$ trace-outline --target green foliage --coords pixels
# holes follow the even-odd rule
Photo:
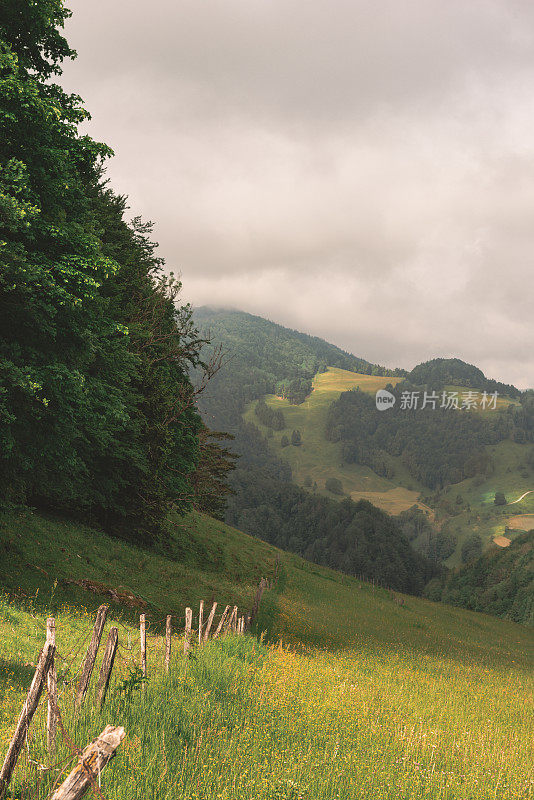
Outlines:
[[[292,431],[291,438],[291,445],[296,446],[300,446],[302,442],[302,438],[301,435],[300,430],[297,429]]]
[[[267,427],[274,431],[279,431],[285,429],[285,421],[282,411],[278,410],[274,410],[269,407],[263,399],[260,399],[256,404],[254,411],[260,422]]]
[[[534,531],[515,537],[509,547],[503,548],[495,547],[457,572],[452,573],[443,591],[442,599],[448,603],[499,616],[530,625],[534,625]]]
[[[278,381],[275,388],[276,395],[287,400],[293,404],[298,404],[302,403],[312,390],[312,382],[311,378],[301,378],[286,379],[282,381]]]
[[[290,483],[283,483],[267,475],[266,470],[240,470],[233,475],[232,482],[235,493],[228,501],[227,521],[242,530],[276,546],[298,554],[311,561],[348,573],[378,580],[393,588],[417,594],[421,593],[424,585],[436,572],[436,567],[412,549],[395,520],[366,501],[355,503],[347,498],[340,502],[311,494]]]
[[[398,514],[397,519],[403,532],[407,539],[417,551],[433,562],[438,564],[444,561],[454,552],[456,545],[456,538],[451,532],[444,530],[442,526],[434,526],[430,521],[426,513],[416,506]]]
[[[447,385],[458,385],[489,392],[497,392],[513,397],[518,397],[520,393],[516,387],[492,380],[488,380],[480,369],[457,358],[436,358],[418,365],[409,373],[408,380],[415,385],[425,385],[435,392],[442,389]]]
[[[341,480],[337,478],[331,477],[326,479],[325,484],[325,488],[330,492],[337,495],[343,495],[343,486]]]
[[[143,674],[142,668],[135,664],[134,666],[129,668],[128,675],[116,684],[115,690],[119,696],[121,696],[127,699],[131,699],[134,693],[139,691],[143,686],[147,684],[148,680]]]
[[[192,503],[191,475],[199,458],[199,424],[188,369],[199,364],[200,341],[193,325],[189,308],[175,309],[180,284],[163,276],[149,236],[151,224],[125,222],[126,203],[102,184],[102,162],[112,151],[77,132],[78,124],[88,117],[80,99],[47,80],[61,71],[61,59],[73,55],[59,30],[69,14],[58,0],[38,3],[7,1],[0,10],[0,113],[2,120],[0,158],[0,501],[5,504],[25,502],[82,513],[98,520],[121,535],[147,542],[155,537],[170,503],[185,511]]]
[[[482,554],[482,540],[479,534],[472,534],[462,545],[461,553],[462,561],[467,564],[479,558]]]
[[[194,494],[194,505],[196,509],[220,520],[224,519],[227,497],[232,491],[228,484],[228,477],[230,472],[235,469],[235,463],[237,456],[226,447],[221,446],[222,441],[230,441],[234,438],[229,434],[209,431],[204,425],[199,435],[200,447],[200,459],[192,478],[192,483]]]
[[[503,506],[507,504],[507,501],[505,496],[503,492],[496,492],[495,494],[494,501],[494,505],[499,506]]]
[[[383,453],[401,457],[403,463],[414,477],[430,488],[439,488],[450,483],[456,483],[467,477],[492,468],[483,446],[497,440],[500,415],[495,426],[475,414],[461,413],[451,409],[431,408],[410,410],[402,408],[400,402],[385,412],[378,411],[372,397],[360,391],[349,391],[344,393],[331,406],[328,414],[326,436],[331,441],[341,441],[343,445],[343,457],[346,462],[364,464],[374,469],[384,461]],[[396,389],[391,388],[399,397],[401,392],[408,389],[404,382]]]

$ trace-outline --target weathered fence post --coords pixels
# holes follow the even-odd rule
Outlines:
[[[90,643],[82,666],[80,680],[77,689],[75,703],[75,707],[79,708],[84,701],[99,647],[102,634],[106,619],[108,608],[106,605],[101,605],[98,610]]]
[[[118,644],[118,627],[112,627],[109,632],[107,640],[96,690],[96,700],[101,709],[104,705]]]
[[[214,602],[211,609],[206,625],[203,637],[203,641],[206,642],[208,641],[209,635],[212,625],[215,613],[217,606],[217,602]]]
[[[235,630],[235,621],[237,617],[238,606],[234,606],[226,627],[226,631],[231,631]]]
[[[166,633],[165,656],[165,671],[168,672],[169,671],[169,667],[171,651],[172,621],[171,615],[167,615],[166,620]]]
[[[47,714],[47,748],[50,755],[55,751],[56,741],[56,733],[57,719],[56,715],[57,701],[57,673],[55,661],[55,657],[53,657],[47,675],[47,691],[48,695]],[[49,617],[47,620],[47,636],[46,641],[55,647],[56,643],[56,637],[55,618]]]
[[[184,650],[184,655],[188,653],[190,649],[190,645],[192,622],[192,609],[188,607],[185,610],[185,627]]]
[[[200,601],[199,614],[198,640],[199,646],[202,644],[202,637],[203,621],[203,617],[204,601],[202,600]]]
[[[215,632],[213,637],[214,639],[218,637],[220,635],[223,625],[225,622],[230,607],[231,606],[227,605],[224,610],[222,614]]]
[[[98,789],[101,772],[114,756],[117,749],[125,736],[124,728],[108,725],[96,740],[87,746],[83,751],[77,764],[60,787],[55,791],[50,800],[79,800],[91,785]]]
[[[11,778],[26,737],[28,729],[40,699],[46,677],[55,653],[55,646],[47,641],[39,656],[36,670],[13,736],[0,772],[0,798],[4,795]]]
[[[249,616],[249,626],[256,618],[258,614],[261,600],[263,594],[267,587],[267,581],[262,577],[258,586],[250,615]]]
[[[140,614],[140,635],[141,657],[141,669],[143,677],[146,679],[147,675],[147,665],[146,642],[146,618],[145,614]],[[145,685],[143,682],[143,689]]]

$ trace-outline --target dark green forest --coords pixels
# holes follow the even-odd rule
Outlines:
[[[253,473],[243,470],[236,473],[239,484],[236,496],[229,501],[228,521],[245,532],[255,535],[279,547],[296,553],[311,561],[354,575],[360,575],[377,581],[391,588],[413,594],[420,594],[428,581],[440,572],[439,568],[413,550],[396,520],[365,501],[354,502],[348,499],[339,502],[311,494],[291,484],[274,480],[263,474],[260,482]]]
[[[509,439],[521,443],[534,441],[534,395],[525,392],[521,397],[521,406],[508,406],[507,410],[494,412],[490,417],[467,411],[445,408],[402,408],[401,393],[421,391],[422,387],[405,380],[390,390],[396,397],[396,404],[385,412],[378,411],[373,397],[357,390],[342,393],[329,409],[326,433],[328,440],[342,443],[342,455],[345,462],[367,465],[385,477],[392,477],[391,468],[383,454],[400,457],[412,476],[431,489],[437,489],[480,474],[491,474],[492,464],[485,451],[485,446]]]
[[[487,613],[505,617],[525,624],[534,625],[534,530],[516,537],[508,548],[494,548],[449,577],[445,584],[439,579],[432,580],[427,589],[427,595],[433,599]]]
[[[436,358],[418,365],[407,375],[409,382],[415,385],[429,387],[435,391],[439,391],[448,385],[456,385],[490,393],[496,392],[515,398],[519,397],[520,391],[514,386],[486,378],[481,369],[456,358]]]

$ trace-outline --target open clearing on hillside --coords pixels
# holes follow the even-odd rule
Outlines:
[[[489,445],[486,449],[492,460],[493,466],[491,473],[486,477],[470,478],[449,487],[443,494],[453,508],[457,495],[461,496],[469,508],[446,521],[446,528],[458,538],[455,552],[445,563],[450,567],[457,567],[462,563],[461,554],[462,544],[474,533],[479,533],[486,547],[497,537],[506,536],[505,531],[510,513],[508,506],[512,505],[517,514],[534,514],[534,492],[530,492],[534,479],[534,473],[525,461],[530,448],[508,440],[495,445]],[[507,506],[495,506],[494,499],[497,491],[502,491],[509,502]]]
[[[423,504],[418,503],[418,492],[411,491],[402,487],[398,487],[380,493],[378,492],[352,491],[350,494],[351,498],[356,501],[361,499],[366,500],[390,514],[397,515],[402,511],[415,505],[418,505],[423,508]]]
[[[506,526],[514,530],[529,531],[534,529],[534,515],[528,515],[519,515],[512,517],[508,518],[506,522]]]
[[[183,531],[177,526],[169,547],[177,561],[142,551],[64,522],[58,542],[53,537],[54,523],[31,514],[28,519],[4,518],[13,536],[10,553],[16,553],[19,531],[27,551],[47,563],[62,555],[55,564],[72,577],[108,553],[107,582],[126,584],[129,591],[157,596],[166,583],[171,583],[158,611],[149,616],[148,643],[149,680],[145,691],[120,695],[117,682],[130,676],[139,660],[139,628],[123,619],[118,627],[121,645],[107,704],[102,713],[87,706],[74,720],[71,709],[72,681],[84,652],[94,615],[73,606],[59,607],[46,576],[32,573],[32,581],[41,580],[32,594],[26,585],[22,605],[0,598],[0,749],[5,749],[30,682],[49,612],[56,615],[59,654],[61,701],[65,727],[80,748],[110,723],[123,725],[128,734],[120,752],[102,776],[103,793],[110,800],[380,800],[529,800],[532,796],[532,702],[534,698],[534,635],[531,629],[499,619],[411,597],[397,595],[300,560],[202,516],[199,528],[188,518],[188,549],[183,550]],[[197,617],[200,573],[192,569],[202,551],[211,553],[200,594],[212,591],[219,600],[234,582],[233,563],[243,570],[242,582],[251,581],[256,563],[265,571],[280,557],[279,583],[264,595],[257,629],[268,633],[262,645],[253,637],[232,637],[208,645],[184,661],[179,633],[174,640],[169,676],[162,671],[163,641],[156,624],[171,607],[175,615],[175,630],[180,627],[184,603],[191,603]],[[57,773],[39,769],[48,765],[44,735],[46,704],[42,704],[15,776],[12,798],[45,799]],[[242,603],[252,603],[253,586],[249,585]],[[59,761],[69,755],[60,737]],[[30,790],[39,783],[39,796]]]
[[[493,539],[494,543],[500,547],[504,548],[509,546],[511,544],[511,540],[508,538],[504,536],[498,536]]]
[[[291,466],[294,481],[302,487],[307,479],[317,484],[316,492],[333,497],[325,488],[326,479],[334,477],[341,480],[344,493],[355,500],[366,499],[391,514],[397,514],[416,504],[427,510],[426,506],[418,502],[421,487],[406,471],[399,459],[395,459],[396,482],[381,478],[369,468],[354,464],[343,464],[341,460],[341,448],[339,443],[328,442],[324,436],[327,412],[332,402],[338,398],[341,392],[356,388],[371,394],[390,383],[394,385],[402,379],[398,378],[363,375],[338,368],[328,368],[327,372],[315,375],[312,394],[301,405],[291,405],[288,401],[273,395],[267,395],[265,399],[270,408],[282,410],[286,423],[285,431],[275,433],[268,443],[280,458],[287,461]],[[293,429],[301,430],[302,444],[298,447],[281,447],[281,435],[290,435]],[[268,429],[260,423],[254,413],[255,401],[246,408],[245,419],[256,424],[265,435]]]

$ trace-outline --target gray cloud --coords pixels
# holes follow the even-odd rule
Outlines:
[[[526,0],[386,0],[378,5],[374,0],[224,0],[156,1],[149,7],[134,0],[70,0],[74,15],[66,31],[80,58],[65,69],[64,84],[82,95],[94,117],[88,130],[117,150],[108,173],[117,189],[130,195],[132,210],[156,221],[156,233],[169,268],[182,273],[185,297],[195,302],[234,305],[319,335],[380,363],[409,366],[436,355],[454,355],[477,363],[490,375],[525,387],[534,385],[534,332],[532,263],[534,250],[534,6]]]

